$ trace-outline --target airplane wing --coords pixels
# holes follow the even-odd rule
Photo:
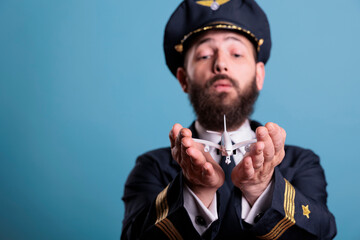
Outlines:
[[[201,139],[193,138],[194,141],[200,143],[204,145],[213,147],[218,149],[221,150],[221,146],[219,144],[213,143],[213,142]]]
[[[206,132],[218,135],[220,135],[221,137],[222,133],[220,132],[213,131],[209,130],[206,130]]]
[[[257,142],[257,139],[251,139],[249,140],[243,141],[235,144],[233,145],[233,149],[242,148],[240,147],[246,146],[253,143]]]

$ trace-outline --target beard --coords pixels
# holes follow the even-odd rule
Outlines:
[[[189,79],[189,99],[197,116],[198,121],[205,129],[215,131],[223,131],[224,123],[224,113],[226,116],[226,124],[228,130],[235,130],[241,126],[248,117],[252,114],[256,100],[259,94],[256,83],[255,76],[253,78],[252,82],[245,88],[241,90],[237,82],[226,75],[217,75],[211,79],[203,86],[200,85]],[[229,80],[236,91],[237,95],[235,98],[230,101],[226,99],[230,97],[228,92],[215,93],[210,91],[213,84],[220,79],[225,79]]]

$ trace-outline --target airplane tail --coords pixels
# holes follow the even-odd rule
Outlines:
[[[223,134],[221,132],[217,132],[208,130],[206,130],[206,132],[220,135]],[[226,125],[226,116],[224,113],[224,132],[227,132]],[[230,134],[231,136],[231,133]]]

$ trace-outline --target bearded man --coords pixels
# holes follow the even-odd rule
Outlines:
[[[178,80],[184,92],[188,94],[198,118],[189,129],[175,123],[169,134],[171,147],[151,151],[139,157],[126,183],[124,196],[125,212],[121,239],[332,239],[336,234],[335,219],[328,209],[326,203],[327,196],[325,176],[318,157],[313,152],[298,147],[285,145],[286,131],[275,123],[268,123],[263,126],[256,122],[249,120],[255,102],[264,82],[265,76],[265,64],[269,58],[271,45],[269,25],[265,14],[253,0],[202,1],[186,0],[174,11],[165,29],[164,48],[168,67]],[[243,147],[234,151],[230,164],[224,164],[225,157],[215,149],[205,152],[203,145],[195,142],[193,138],[198,138],[217,143],[222,137],[212,131],[222,132],[224,124],[223,115],[226,115],[227,130],[231,133],[231,140],[235,143],[256,138],[256,142],[246,149]]]

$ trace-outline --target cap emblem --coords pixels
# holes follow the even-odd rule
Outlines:
[[[230,1],[231,0],[200,0],[195,2],[200,5],[209,7],[214,11],[218,10],[220,6]]]

